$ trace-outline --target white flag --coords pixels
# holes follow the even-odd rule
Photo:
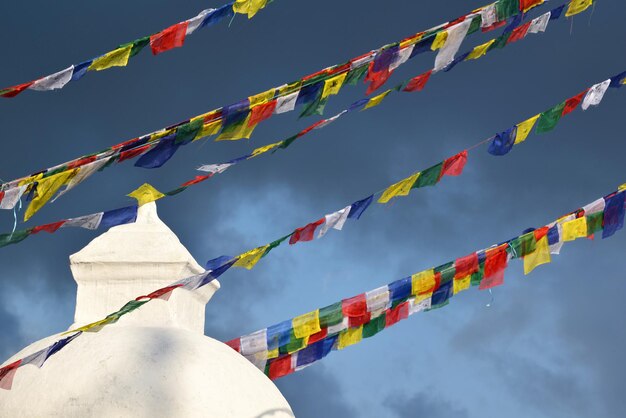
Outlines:
[[[609,79],[601,83],[596,84],[589,89],[583,100],[582,109],[585,110],[590,106],[595,106],[599,105],[603,98],[603,97],[611,82],[611,80]]]
[[[343,110],[343,111],[336,115],[330,118],[325,119],[323,122],[316,126],[315,127],[314,129],[319,129],[323,128],[327,126],[336,120],[343,115],[348,112],[347,110]]]
[[[388,288],[389,287],[385,285],[376,289],[366,292],[366,300],[367,308],[368,312],[372,312],[389,308],[390,304],[390,293]]]
[[[267,351],[267,330],[263,329],[252,334],[241,337],[240,341],[241,351],[242,355],[247,355]]]
[[[398,51],[390,65],[388,70],[393,71],[401,65],[405,63],[409,59],[412,52],[415,46],[414,44]]]
[[[4,195],[0,203],[0,209],[13,209],[19,200],[26,189],[27,185],[17,186],[4,191]]]
[[[197,16],[188,20],[187,19],[188,24],[186,32],[186,36],[190,35],[196,31],[202,23],[205,17],[210,13],[216,10],[217,9],[206,9],[202,11],[201,11]]]
[[[480,11],[481,19],[481,28],[485,28],[491,26],[497,22],[497,14],[496,7],[495,3],[487,6]]]
[[[293,111],[295,107],[297,98],[299,93],[299,91],[277,98],[277,103],[274,112],[275,114],[279,114],[291,111]]]
[[[535,33],[544,32],[546,30],[551,16],[551,12],[546,12],[546,13],[532,20],[527,33]]]
[[[72,66],[53,74],[47,76],[35,81],[35,82],[27,88],[38,91],[47,91],[51,90],[60,89],[64,87],[71,79],[73,74],[74,66]]]
[[[471,20],[467,19],[462,22],[447,29],[448,36],[444,44],[439,51],[436,58],[433,71],[439,71],[449,65],[453,60],[467,34],[468,31],[471,24]]]
[[[103,216],[103,212],[98,212],[100,213],[96,213],[75,218],[71,218],[66,221],[61,227],[78,227],[93,230],[97,229],[99,226]]]
[[[231,163],[228,163],[224,164],[215,164],[203,165],[196,170],[200,171],[207,172],[214,174],[221,174],[231,166],[234,165]]]
[[[325,215],[325,222],[322,226],[318,234],[318,238],[323,237],[328,231],[331,228],[338,230],[342,230],[345,223],[350,212],[351,206],[348,206],[336,212],[331,214]]]
[[[110,158],[111,157],[98,160],[90,163],[78,168],[78,172],[74,175],[66,186],[52,201],[53,202],[61,196],[82,182],[93,174],[109,162]]]
[[[599,212],[603,211],[605,208],[605,202],[604,198],[601,198],[583,207],[584,213],[586,215],[590,215]]]

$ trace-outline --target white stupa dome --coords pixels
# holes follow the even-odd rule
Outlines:
[[[203,335],[205,305],[219,287],[219,282],[215,281],[195,292],[178,289],[172,293],[169,301],[154,300],[97,333],[83,333],[62,350],[49,358],[41,369],[28,364],[19,368],[10,391],[0,390],[0,417],[155,417],[282,418],[294,416],[289,405],[273,383],[250,362],[226,345]],[[72,272],[78,285],[75,322],[70,328],[95,321],[118,309],[128,301],[178,280],[204,271],[182,245],[176,236],[157,216],[155,203],[140,207],[136,223],[114,227],[70,257]],[[3,364],[7,364],[36,352],[63,337],[58,334],[31,344]]]

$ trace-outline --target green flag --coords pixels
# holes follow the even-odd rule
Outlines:
[[[559,121],[562,115],[563,110],[565,106],[565,102],[564,102],[542,113],[541,114],[537,122],[536,133],[541,133],[548,132],[555,128]]]

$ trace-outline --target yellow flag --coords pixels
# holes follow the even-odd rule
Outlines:
[[[256,148],[248,158],[249,159],[256,157],[277,147],[283,143],[283,141],[278,141],[280,142],[273,143],[262,147]]]
[[[619,192],[626,190],[626,183],[622,184],[620,187],[619,185],[618,191],[621,191]]]
[[[324,88],[322,94],[322,99],[327,97],[331,95],[335,95],[338,94],[345,80],[348,73],[346,72],[335,76],[325,80],[324,84]]]
[[[388,90],[370,99],[365,106],[363,110],[365,110],[379,105],[382,101],[391,91],[392,90]]]
[[[321,331],[319,319],[319,310],[318,310],[296,317],[292,319],[292,325],[296,338],[304,338],[319,332]]]
[[[466,60],[477,59],[481,57],[486,54],[489,48],[489,47],[497,40],[493,39],[481,45],[475,47],[465,59]]]
[[[431,292],[435,288],[436,284],[434,269],[432,269],[417,273],[412,275],[412,295],[416,296],[420,294],[427,294]]]
[[[453,291],[455,295],[460,292],[469,289],[471,282],[471,275],[469,275],[459,279],[454,279],[453,286]]]
[[[247,14],[249,19],[253,17],[259,10],[265,7],[267,0],[236,0],[233,6],[234,13]]]
[[[540,116],[540,114],[538,114],[518,124],[517,123],[516,136],[514,144],[518,144],[526,140],[526,139],[532,130],[536,122]]]
[[[40,178],[36,179],[37,183],[35,194],[26,211],[24,217],[24,222],[29,219],[45,205],[56,192],[72,178],[73,178],[78,171],[77,169],[70,170],[58,173],[46,178]]]
[[[270,359],[279,357],[279,349],[278,347],[272,350],[268,350],[267,353],[267,358]]]
[[[251,270],[259,261],[269,247],[268,245],[262,247],[258,247],[245,253],[240,255],[237,260],[232,266],[238,267],[242,267]]]
[[[587,227],[586,216],[574,220],[563,223],[562,225],[563,241],[572,241],[578,238],[587,237]]]
[[[338,349],[341,350],[349,346],[356,344],[362,340],[362,335],[363,327],[362,325],[357,328],[350,328],[339,333],[338,342]]]
[[[412,186],[414,185],[421,173],[419,172],[390,186],[386,189],[378,200],[378,203],[386,203],[393,198],[399,196],[407,196],[410,192]]]
[[[98,332],[106,325],[117,322],[117,320],[120,318],[115,316],[111,316],[106,318],[86,325],[82,327],[65,332],[63,335],[76,332]]]
[[[281,96],[289,94],[299,90],[302,84],[302,80],[287,84],[286,84],[277,88],[277,95]]]
[[[401,41],[400,45],[400,49],[403,49],[408,46],[413,45],[420,41],[423,37],[423,33],[422,33],[408,39]]]
[[[526,255],[523,259],[524,265],[524,274],[526,275],[535,269],[538,265],[546,264],[551,262],[551,258],[549,245],[548,241],[547,236],[543,236],[538,242],[537,240],[535,251]]]
[[[440,30],[436,35],[432,45],[430,49],[434,51],[439,49],[444,45],[447,40],[448,36],[448,32],[444,30]]]
[[[165,197],[165,195],[156,189],[148,183],[145,183],[132,192],[126,195],[137,200],[139,206],[152,202]]]
[[[229,140],[249,139],[257,125],[249,126],[251,115],[249,113],[245,120],[234,129],[228,129],[220,134],[216,139],[216,141]]]
[[[566,12],[566,17],[569,17],[577,14],[580,13],[588,8],[592,5],[593,1],[594,0],[572,0]]]
[[[222,125],[222,120],[218,119],[210,122],[203,125],[194,138],[194,141],[208,136],[213,135],[218,133]]]
[[[265,92],[260,93],[256,95],[252,96],[249,97],[249,107],[251,108],[255,106],[267,103],[271,101],[274,97],[275,89],[271,89]]]
[[[98,71],[107,69],[115,66],[122,67],[126,66],[128,62],[132,48],[132,44],[125,47],[117,49],[107,53],[104,55],[93,60],[91,64],[88,68],[88,70],[93,71],[93,70]]]

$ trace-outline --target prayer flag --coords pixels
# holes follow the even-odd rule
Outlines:
[[[162,167],[172,157],[181,145],[181,144],[176,141],[176,135],[171,135],[161,139],[156,146],[141,156],[134,164],[136,167],[149,168],[149,169]]]
[[[0,209],[13,209],[21,197],[28,186],[26,184],[21,186],[16,186],[8,189],[2,192],[2,196],[0,202]]]
[[[269,247],[269,245],[265,245],[267,246],[258,247],[245,253],[244,253],[237,257],[237,259],[233,265],[233,266],[247,268],[245,269],[250,270],[258,263]]]
[[[416,182],[414,183],[413,188],[419,188],[423,187],[430,186],[437,184],[441,178],[443,165],[443,162],[422,171]]]
[[[211,135],[217,134],[220,130],[222,126],[222,120],[218,119],[205,123],[195,136],[194,141]]]
[[[466,58],[466,60],[477,59],[485,55],[495,41],[495,39],[493,39],[485,43],[475,47]]]
[[[390,296],[389,287],[386,285],[370,291],[365,293],[367,309],[370,313],[386,309],[390,307]]]
[[[339,333],[338,342],[338,350],[342,350],[350,346],[358,343],[362,340],[363,336],[363,324],[355,328],[350,328]]]
[[[150,36],[150,44],[153,55],[156,55],[174,48],[181,47],[183,46],[185,40],[188,24],[187,20],[186,22],[181,22],[167,28],[156,34]]]
[[[270,362],[268,375],[270,379],[277,379],[281,377],[285,376],[293,372],[291,356],[289,355],[282,357],[278,358]],[[243,0],[236,0],[241,1]]]
[[[408,83],[404,88],[403,91],[408,92],[420,91],[424,89],[432,73],[432,70],[430,70],[425,73],[415,77],[411,79]]]
[[[32,83],[28,88],[32,90],[41,91],[48,91],[62,88],[71,80],[74,69],[74,65],[58,72],[39,79]]]
[[[74,72],[73,70],[71,81],[76,81],[82,78],[87,71],[92,62],[92,60],[88,60],[74,66]]]
[[[592,5],[593,1],[594,0],[572,0],[569,4],[568,8],[565,15],[567,17],[573,16],[577,14],[582,12]]]
[[[507,44],[515,42],[520,40],[523,39],[526,35],[532,22],[528,22],[524,24],[513,29],[511,34],[507,41]]]
[[[453,285],[453,294],[455,295],[461,292],[470,288],[471,282],[471,275],[469,275],[454,280]]]
[[[519,13],[520,7],[519,0],[500,0],[496,2],[497,21],[505,21],[510,17],[515,15]]]
[[[466,164],[468,154],[466,149],[460,153],[447,159],[444,161],[441,176],[457,176],[461,175]]]
[[[22,361],[21,359],[0,368],[0,389],[10,390],[11,389],[14,376],[18,368],[20,367]]]
[[[596,106],[600,104],[611,82],[610,78],[600,83],[593,85],[588,91],[583,100],[582,107],[583,110],[587,110],[591,106]]]
[[[520,0],[519,6],[521,11],[525,13],[535,7],[540,5],[544,3],[544,0]]]
[[[390,298],[393,304],[400,302],[406,301],[412,293],[412,277],[407,277],[402,279],[394,281],[388,285],[389,290],[390,294]]]
[[[93,174],[103,168],[109,161],[110,157],[98,160],[92,162],[81,166],[77,168],[77,172],[68,182],[65,186],[64,190],[60,191],[58,194],[53,200],[54,201],[67,192],[72,189],[76,186],[84,181]]]
[[[443,306],[448,303],[449,299],[453,296],[453,280],[443,284],[438,287],[433,293],[431,298],[432,310]]]
[[[287,95],[279,97],[276,100],[277,103],[275,108],[274,113],[279,114],[295,110],[294,109],[298,98],[299,92],[300,91],[296,91]]]
[[[98,228],[102,219],[103,212],[98,212],[100,213],[96,213],[75,218],[71,218],[66,221],[62,226],[63,228],[70,227],[80,227],[85,229],[94,230]]]
[[[359,220],[362,215],[368,207],[369,207],[373,200],[373,195],[372,195],[364,199],[356,202],[351,205],[350,212],[348,216],[349,219],[354,219]]]
[[[497,23],[498,20],[497,15],[496,7],[496,3],[493,3],[483,8],[479,11],[481,18],[481,28],[483,28],[483,31]]]
[[[342,300],[342,310],[343,314],[348,320],[348,327],[356,327],[368,322],[371,318],[371,313],[367,309],[367,302],[365,293],[350,298]]]
[[[418,172],[390,186],[383,192],[381,196],[378,200],[378,202],[383,204],[389,202],[393,198],[399,196],[407,196],[422,173]]]
[[[606,207],[604,211],[603,234],[603,239],[607,238],[613,235],[614,233],[623,228],[625,213],[625,202],[626,192],[622,191],[608,198],[606,202]]]
[[[385,319],[385,327],[389,327],[395,324],[401,320],[407,319],[409,315],[409,302],[403,302],[394,308],[390,309],[386,312]]]
[[[479,270],[478,255],[475,253],[470,254],[470,255],[456,259],[454,264],[455,268],[455,272],[454,279],[460,279],[469,276]]]
[[[508,256],[505,247],[501,246],[486,251],[486,257],[484,271],[484,277],[480,284],[479,289],[483,290],[498,286],[504,283],[504,270],[506,269],[508,261]]]
[[[536,246],[534,251],[530,253],[525,255],[523,259],[524,265],[524,274],[526,275],[535,269],[538,265],[546,264],[551,262],[550,249],[548,243],[548,239],[546,235],[536,242]]]
[[[24,83],[19,85],[13,86],[3,90],[0,90],[0,97],[11,98],[15,97],[16,96],[26,89],[30,87],[31,85],[35,83],[35,81],[29,81],[31,82]]]
[[[266,6],[268,0],[236,0],[232,6],[234,13],[247,14],[249,19],[255,16],[258,11]]]
[[[91,64],[88,68],[88,70],[93,71],[99,71],[107,69],[116,66],[123,67],[127,65],[130,55],[132,49],[132,45],[127,45],[129,46],[122,47],[107,53],[93,60]]]
[[[516,128],[515,126],[503,132],[499,133],[493,137],[493,140],[490,144],[488,150],[489,153],[496,156],[500,156],[508,154],[513,147],[515,142],[516,134]]]
[[[296,244],[298,242],[304,242],[313,240],[315,231],[315,229],[325,221],[325,217],[315,222],[310,223],[303,227],[296,229],[290,239],[289,242],[290,245]]]
[[[137,200],[139,206],[152,202],[165,197],[165,195],[156,189],[148,183],[145,183],[132,192],[126,195]]]
[[[265,103],[257,105],[251,108],[251,113],[249,123],[248,121],[249,126],[254,126],[261,122],[270,118],[274,112],[276,107],[277,102],[273,99],[272,101]]]
[[[547,12],[542,15],[532,20],[529,28],[527,33],[532,33],[536,34],[540,32],[544,32],[547,28],[551,16],[551,12]]]
[[[69,170],[38,180],[36,185],[35,196],[32,200],[27,209],[24,216],[24,222],[29,219],[47,203],[54,194],[76,174],[77,169]]]
[[[541,115],[538,114],[516,125],[516,132],[514,144],[516,145],[526,140],[528,136],[532,130],[535,124]]]
[[[248,158],[253,158],[258,156],[271,150],[276,148],[282,144],[282,140],[281,142],[278,142],[254,149],[250,157]]]
[[[319,310],[315,310],[315,311],[296,317],[292,319],[292,325],[294,333],[297,338],[304,338],[317,333],[321,331],[319,319]]]
[[[212,174],[220,174],[227,170],[227,169],[233,165],[232,163],[226,163],[222,164],[212,164],[200,166],[197,170],[199,171],[208,172]]]
[[[202,22],[200,26],[201,28],[208,27],[212,26],[224,19],[233,17],[235,13],[234,14],[233,7],[233,3],[228,3],[217,9],[210,12],[205,18]]]
[[[322,94],[321,98],[325,98],[329,96],[338,94],[347,76],[347,72],[337,75],[325,80]]]
[[[363,110],[365,110],[379,105],[384,99],[391,91],[392,90],[388,90],[370,99],[369,100],[365,106]]]
[[[39,232],[44,231],[50,233],[54,233],[67,221],[63,220],[62,221],[58,221],[56,222],[43,225],[36,226],[31,229],[31,234],[35,234]]]
[[[412,282],[412,287],[411,294],[415,296],[422,295],[426,295],[430,294],[434,291],[437,286],[437,281],[435,277],[435,273],[433,269],[432,269],[417,273],[411,276]]]
[[[137,206],[129,206],[104,212],[100,223],[100,227],[104,228],[108,228],[119,225],[124,224],[135,222],[137,214]]]
[[[445,42],[439,51],[435,60],[433,71],[436,72],[446,67],[453,62],[454,58],[467,34],[472,21],[467,19],[447,29],[447,36]],[[439,33],[445,33],[444,31]]]
[[[572,112],[579,105],[583,98],[583,96],[587,95],[588,90],[587,88],[586,90],[571,98],[567,100],[566,100],[562,115],[563,116],[564,116]]]
[[[375,335],[384,329],[386,325],[386,315],[385,313],[371,320],[367,323],[363,325],[363,329],[362,336],[364,338],[369,338]]]
[[[415,44],[408,45],[409,46],[399,49],[397,53],[393,59],[389,67],[390,71],[394,70],[406,62],[410,58],[413,51]]]
[[[540,114],[537,124],[536,131],[538,133],[543,133],[548,132],[554,129],[558,123],[561,117],[563,110],[565,106],[565,102],[564,102]]]
[[[587,228],[586,217],[582,216],[582,217],[566,222],[562,223],[562,231],[563,233],[562,238],[564,242],[572,241],[578,238],[582,238],[587,237]]]
[[[431,45],[431,50],[435,51],[443,47],[448,37],[448,32],[445,30],[440,30],[440,31],[436,33],[433,41]]]
[[[320,230],[318,234],[318,239],[324,236],[330,228],[338,230],[342,230],[343,226],[347,219],[351,209],[351,206],[348,206],[338,211],[330,214],[325,215],[325,221]]]
[[[206,9],[202,11],[197,15],[193,18],[187,20],[188,26],[187,24],[186,35],[190,35],[194,33],[198,29],[201,27],[205,19],[209,14],[213,13],[217,9]]]

